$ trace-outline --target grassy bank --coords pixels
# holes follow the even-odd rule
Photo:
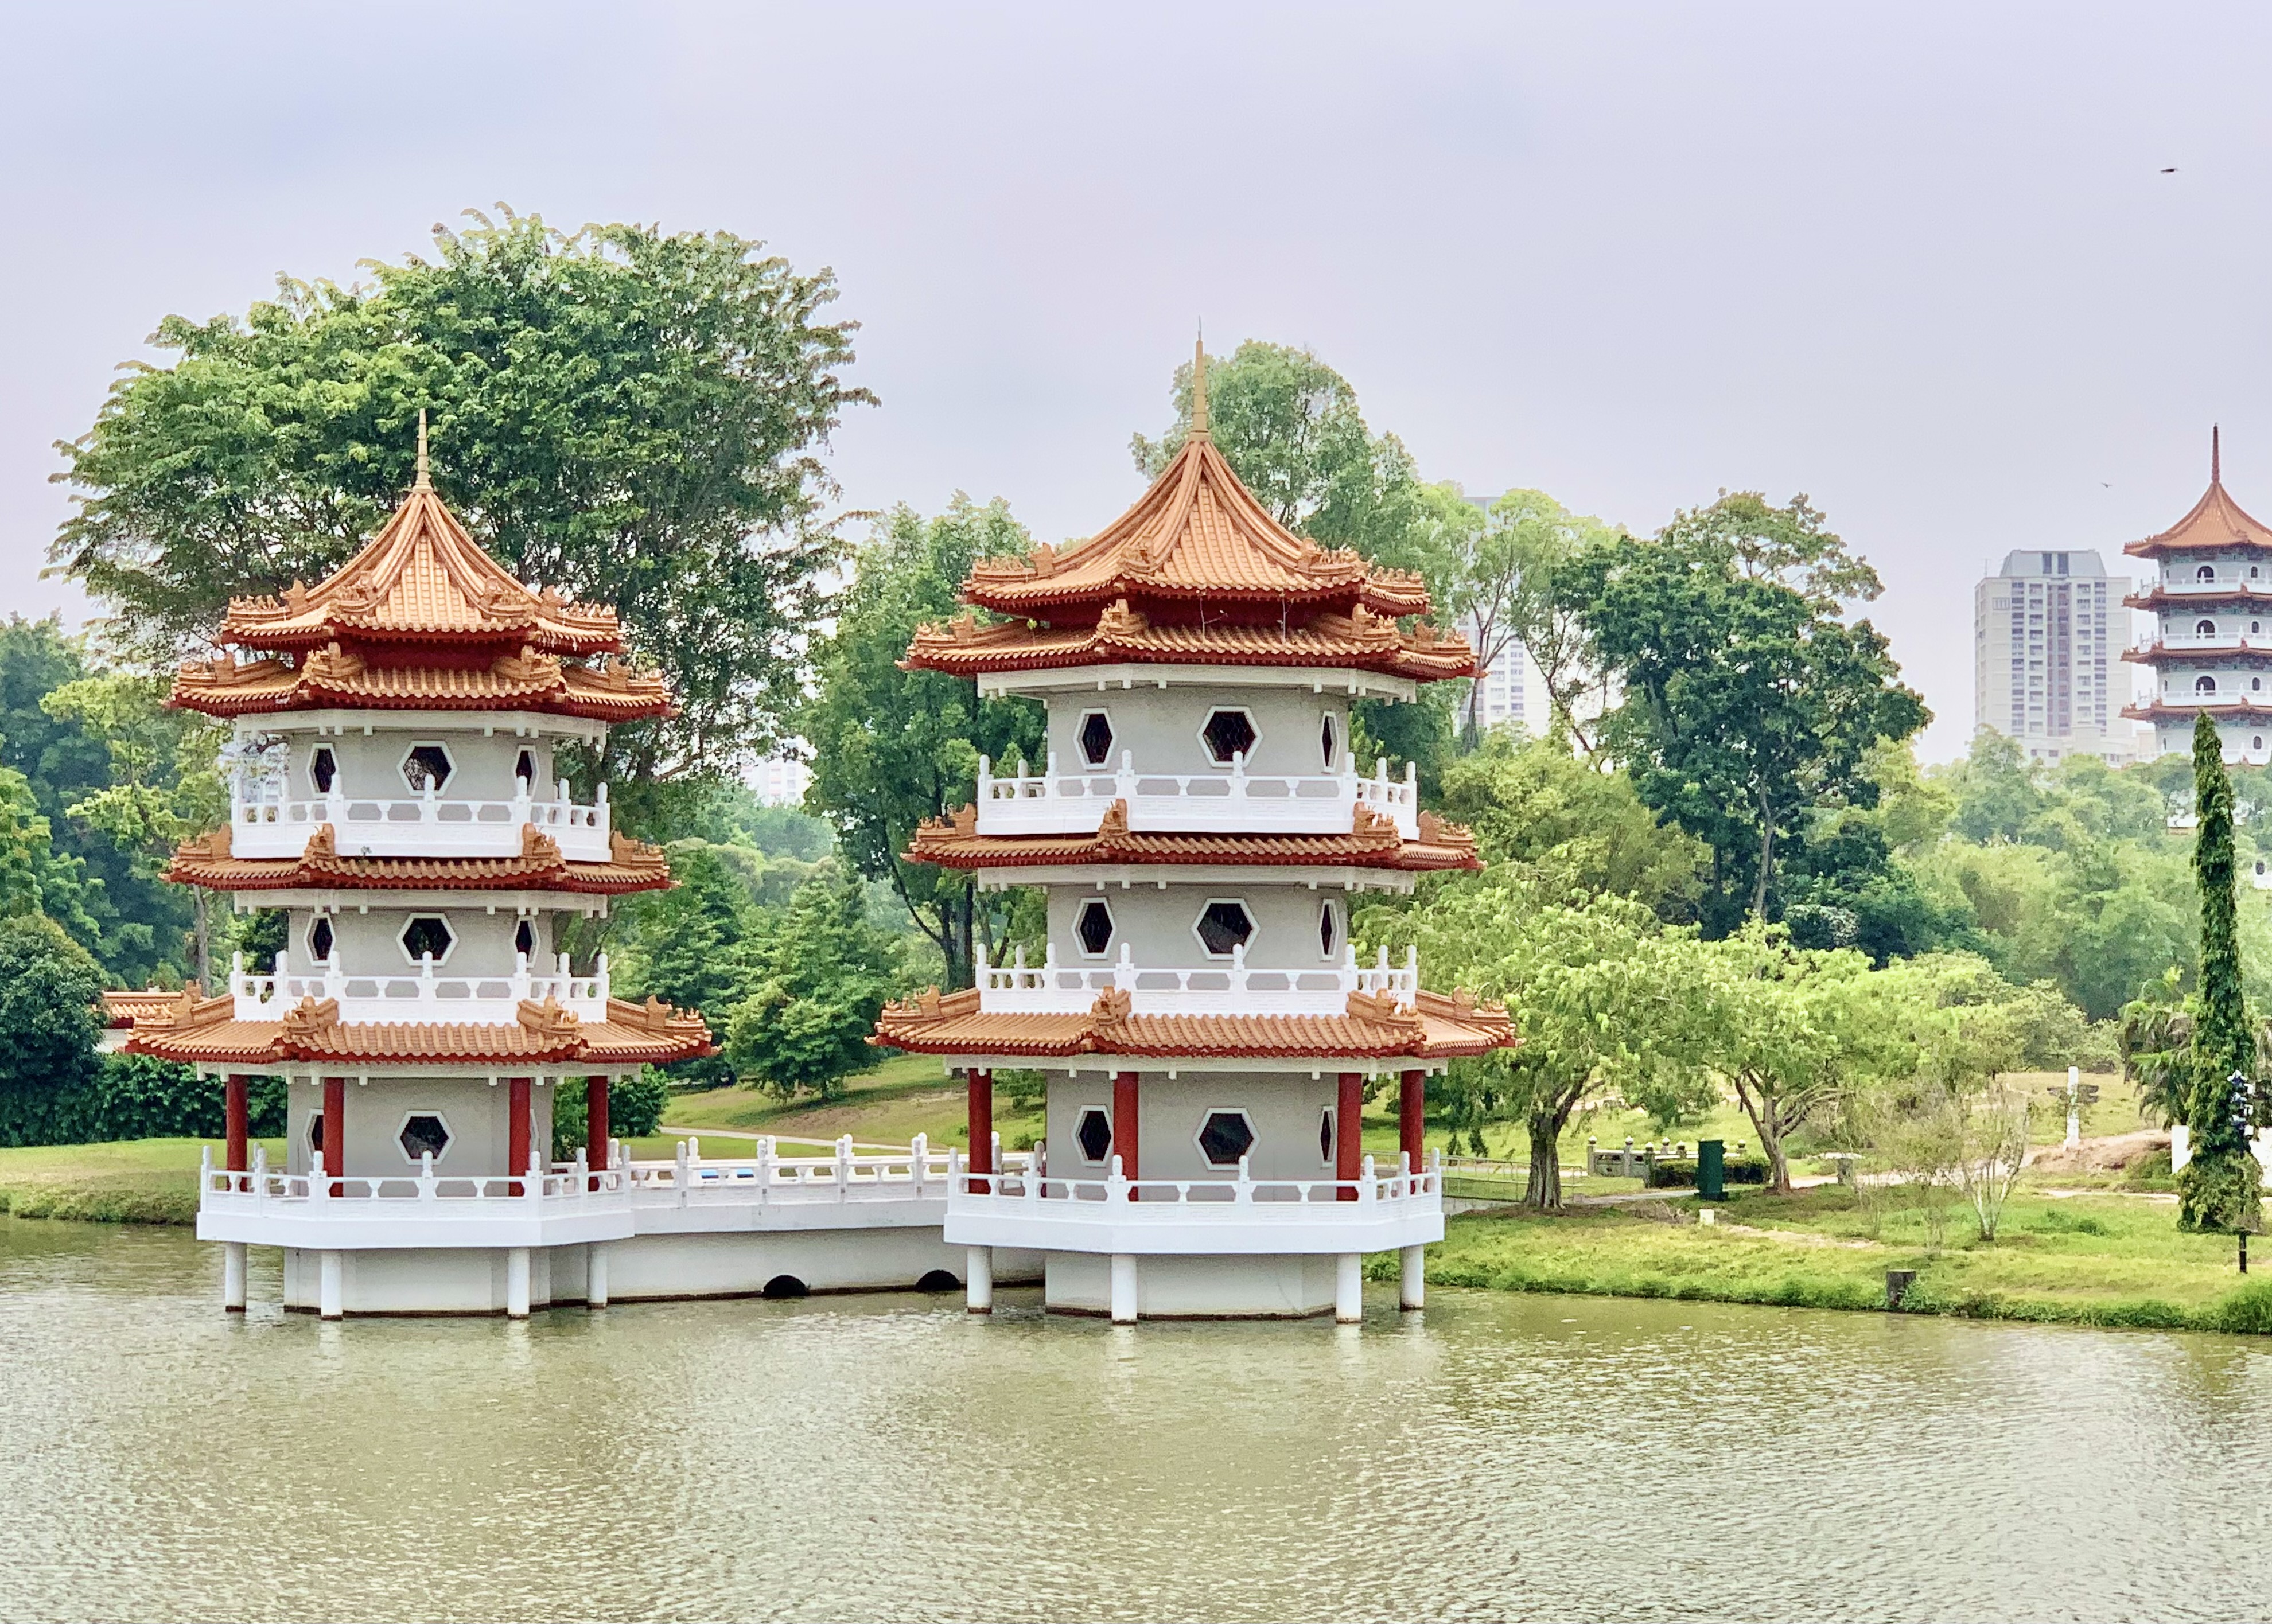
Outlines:
[[[1924,1210],[1905,1206],[1873,1213],[1851,1191],[1829,1188],[1779,1198],[1753,1193],[1721,1205],[1715,1225],[1698,1224],[1696,1203],[1687,1198],[1543,1216],[1498,1209],[1452,1218],[1444,1245],[1430,1251],[1430,1281],[1491,1289],[1727,1301],[1844,1309],[1883,1309],[1887,1270],[1916,1269],[1903,1311],[2049,1322],[2272,1333],[2272,1278],[2245,1283],[2237,1274],[2231,1238],[2179,1234],[2170,1204],[2115,1195],[2054,1198],[2024,1189],[2012,1200],[1995,1243],[1973,1241],[1968,1208],[1949,1214],[1947,1246],[1930,1248]],[[1383,1276],[1393,1272],[1393,1258],[1375,1261]]]
[[[0,1149],[0,1211],[18,1215],[97,1221],[193,1224],[197,1204],[196,1176],[204,1141],[193,1138],[163,1138],[92,1144]],[[284,1151],[282,1140],[265,1142],[272,1162],[280,1163]]]

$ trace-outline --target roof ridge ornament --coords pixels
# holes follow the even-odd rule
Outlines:
[[[1211,439],[1210,420],[1207,384],[1207,357],[1204,350],[1203,324],[1195,344],[1192,392],[1192,403],[1188,437]]]

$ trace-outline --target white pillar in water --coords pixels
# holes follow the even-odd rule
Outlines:
[[[1415,1311],[1424,1307],[1424,1246],[1409,1246],[1401,1250],[1400,1307]]]
[[[508,1248],[506,1280],[506,1315],[512,1318],[527,1318],[530,1312],[530,1255],[527,1248]]]
[[[1133,1255],[1116,1254],[1110,1256],[1110,1318],[1114,1323],[1135,1323],[1138,1318],[1137,1261]]]
[[[604,1242],[593,1242],[588,1245],[587,1255],[587,1307],[591,1309],[605,1309],[609,1305],[608,1262],[608,1248]]]
[[[338,1250],[324,1250],[319,1255],[319,1283],[318,1303],[320,1318],[339,1319],[343,1316],[343,1256]]]
[[[223,1253],[224,1272],[223,1290],[225,1312],[244,1312],[247,1301],[247,1247],[244,1242],[224,1242]]]
[[[991,1314],[993,1297],[993,1285],[990,1247],[973,1246],[966,1249],[967,1309],[973,1314]]]
[[[1359,1323],[1363,1318],[1362,1262],[1360,1254],[1338,1254],[1336,1261],[1335,1319],[1339,1323]]]

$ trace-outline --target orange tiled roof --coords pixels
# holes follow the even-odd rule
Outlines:
[[[1473,674],[1472,653],[1463,641],[1422,625],[1404,632],[1397,622],[1428,613],[1430,598],[1418,575],[1374,567],[1352,550],[1326,548],[1288,530],[1246,490],[1212,440],[1207,414],[1204,353],[1197,359],[1191,429],[1177,454],[1135,504],[1096,535],[1058,550],[1043,545],[1028,556],[978,562],[962,587],[964,601],[1013,618],[1008,624],[980,626],[974,617],[919,631],[906,663],[962,674],[1125,662],[1278,665],[1371,669],[1423,681]]]
[[[2213,716],[2238,719],[2272,717],[2272,695],[2253,699],[2244,697],[2229,703],[2190,704],[2166,703],[2152,700],[2123,707],[2120,713],[2125,719],[2151,722],[2173,721],[2190,723],[2197,711],[2206,711]]]
[[[335,1002],[304,1001],[277,1022],[237,1021],[232,997],[204,999],[187,992],[176,997],[160,1016],[139,1017],[126,1051],[189,1062],[241,1064],[256,1069],[299,1062],[335,1062],[342,1064],[660,1063],[712,1054],[709,1031],[699,1017],[650,1001],[644,1006],[610,999],[606,1021],[585,1023],[556,1004],[523,1003],[515,1024],[340,1024]]]
[[[982,1013],[975,989],[942,996],[933,988],[916,1001],[886,1006],[871,1042],[923,1054],[1014,1055],[1043,1059],[1099,1054],[1163,1058],[1354,1057],[1429,1059],[1476,1055],[1519,1042],[1504,1006],[1476,1003],[1465,995],[1421,994],[1415,1009],[1400,1011],[1390,1000],[1353,994],[1342,1015],[1259,1016],[1132,1016],[1125,993],[1102,994],[1090,1011],[1078,1015]]]
[[[182,665],[176,679],[172,704],[220,718],[324,707],[457,710],[527,709],[612,722],[670,714],[673,707],[660,676],[632,672],[618,659],[596,667],[571,663],[527,646],[475,667],[381,663],[375,650],[367,652],[335,642],[296,657],[265,658],[240,663],[229,652]]]
[[[267,649],[312,650],[339,640],[525,644],[543,652],[583,655],[621,650],[617,617],[610,608],[570,603],[551,589],[535,592],[517,580],[475,542],[436,493],[422,471],[416,484],[376,537],[354,557],[312,589],[295,582],[281,597],[233,599],[220,635],[222,642]]]
[[[2213,431],[2211,479],[2208,488],[2189,511],[2168,530],[2125,545],[2124,553],[2132,556],[2154,557],[2165,554],[2249,546],[2272,548],[2272,530],[2245,511],[2226,492],[2221,482],[2221,459]]]
[[[105,990],[102,995],[108,1025],[112,1028],[131,1028],[136,1019],[158,1013],[179,1002],[179,994],[153,988],[145,990]]]
[[[341,857],[338,853],[334,827],[325,823],[312,833],[299,858],[239,859],[230,854],[231,831],[227,824],[180,846],[165,876],[170,881],[223,890],[263,890],[289,888],[484,890],[530,888],[610,895],[666,889],[673,883],[662,850],[612,832],[609,860],[598,863],[566,861],[551,837],[524,824],[519,857],[421,859]]]
[[[1391,617],[1426,612],[1426,589],[1416,574],[1375,569],[1352,550],[1326,548],[1286,529],[1245,489],[1214,444],[1204,422],[1196,421],[1182,449],[1135,504],[1096,535],[1058,552],[1044,545],[1027,559],[993,559],[976,564],[965,588],[967,600],[1008,614],[1033,616],[1080,603],[1099,607],[1120,599],[1247,600],[1281,602],[1360,604]]]
[[[1110,663],[1321,667],[1365,669],[1425,682],[1474,674],[1473,652],[1464,638],[1421,623],[1406,631],[1392,618],[1356,604],[1349,613],[1317,612],[1300,623],[1241,624],[1222,620],[1206,625],[1153,624],[1149,615],[1117,600],[1091,624],[1038,629],[1022,619],[982,625],[969,614],[945,624],[920,627],[903,665],[910,668],[931,668],[963,677],[1013,670],[1054,669]]]
[[[1093,835],[982,836],[977,832],[975,808],[966,805],[947,820],[924,820],[905,857],[956,868],[1076,864],[1312,866],[1386,868],[1417,871],[1481,868],[1470,831],[1423,811],[1417,841],[1402,841],[1393,821],[1360,804],[1351,833],[1337,835],[1244,835],[1130,832],[1125,801],[1114,801]]]

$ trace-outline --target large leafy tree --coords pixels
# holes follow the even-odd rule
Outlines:
[[[788,1097],[806,1091],[828,1099],[842,1093],[842,1078],[871,1067],[878,1056],[867,1041],[884,1003],[899,987],[901,942],[868,920],[864,888],[856,877],[832,866],[823,868],[800,888],[762,950],[755,988],[733,1013],[726,1032],[725,1054],[739,1074],[761,1079],[771,1090]]]
[[[1513,644],[1527,647],[1545,686],[1552,728],[1566,733],[1590,756],[1595,749],[1578,703],[1592,682],[1587,625],[1559,586],[1567,570],[1590,547],[1611,543],[1618,533],[1593,518],[1573,515],[1545,492],[1517,488],[1491,500],[1483,510],[1483,522],[1466,532],[1443,527],[1443,553],[1431,578],[1446,611],[1466,627],[1475,644],[1479,668],[1488,669]],[[1478,685],[1469,694],[1467,734],[1470,749],[1480,729],[1482,695]]]
[[[1874,803],[1877,787],[1867,769],[1880,740],[1903,741],[1929,719],[1920,697],[1901,683],[1885,638],[1865,620],[1849,623],[1842,606],[1876,596],[1879,581],[1801,498],[1777,508],[1755,493],[1738,493],[1678,516],[1651,540],[1597,540],[1566,574],[1560,589],[1586,624],[1601,668],[1620,684],[1624,698],[1603,720],[1609,751],[1629,766],[1643,801],[1703,841],[1712,853],[1702,917],[1708,935],[1726,935],[1746,915],[1771,917],[1780,853],[1818,812]]]
[[[800,717],[800,732],[814,751],[813,775],[806,805],[835,825],[840,852],[859,874],[887,882],[943,956],[949,986],[970,984],[977,943],[999,944],[1010,931],[1015,895],[981,895],[966,874],[902,860],[921,821],[945,816],[973,801],[980,754],[999,763],[1043,758],[1043,712],[1030,701],[979,698],[975,682],[899,664],[919,626],[957,614],[960,586],[978,558],[1024,555],[1031,538],[1000,500],[982,506],[958,494],[945,513],[926,519],[906,506],[892,511],[856,555],[855,579],[841,601],[834,631],[813,651],[818,689]]]
[[[97,1046],[104,1021],[98,1006],[103,978],[93,958],[53,920],[34,913],[0,919],[0,1144],[53,1144],[77,1137],[85,1095],[101,1068]]]
[[[1562,1205],[1558,1141],[1575,1112],[1611,1088],[1670,1120],[1703,1104],[1699,1068],[1702,976],[1692,933],[1667,928],[1645,905],[1628,898],[1601,894],[1566,906],[1539,886],[1515,882],[1445,890],[1427,905],[1394,920],[1390,933],[1416,944],[1431,972],[1483,995],[1507,1000],[1521,1039],[1521,1047],[1460,1065],[1453,1084],[1480,1096],[1481,1114],[1518,1117],[1527,1125],[1530,1157],[1525,1204],[1547,1210]]]
[[[108,829],[73,816],[74,809],[112,787],[116,758],[112,741],[87,716],[50,706],[50,697],[102,672],[90,662],[81,639],[64,635],[58,621],[11,617],[0,629],[0,767],[19,777],[4,778],[8,822],[41,876],[42,908],[95,957],[114,985],[138,986],[178,976],[189,966],[192,904],[181,889],[164,883],[132,845],[117,845]]]
[[[2201,959],[2198,1006],[2192,1033],[2193,1078],[2186,1111],[2193,1154],[2179,1175],[2180,1228],[2224,1232],[2261,1228],[2261,1169],[2250,1150],[2249,1122],[2237,1115],[2227,1079],[2237,1073],[2246,1084],[2256,1071],[2257,1045],[2248,1017],[2243,987],[2237,913],[2232,787],[2222,758],[2222,743],[2213,718],[2204,710],[2197,715],[2194,743],[2197,826],[2194,866],[2201,905]]]
[[[822,506],[833,491],[818,453],[847,406],[871,399],[839,376],[852,359],[852,324],[819,319],[836,290],[830,272],[804,273],[732,233],[676,233],[635,225],[589,226],[572,236],[510,212],[456,232],[436,228],[433,255],[368,264],[369,285],[288,281],[242,317],[165,318],[151,340],[173,363],[130,366],[85,436],[62,448],[78,507],[52,547],[52,560],[110,607],[115,638],[153,663],[198,644],[233,593],[274,592],[337,566],[410,483],[416,413],[430,413],[436,485],[516,574],[620,609],[638,653],[666,674],[682,708],[675,719],[617,730],[602,768],[623,792],[624,816],[640,823],[645,786],[721,771],[738,754],[771,748],[799,686],[798,651],[838,551]]]

